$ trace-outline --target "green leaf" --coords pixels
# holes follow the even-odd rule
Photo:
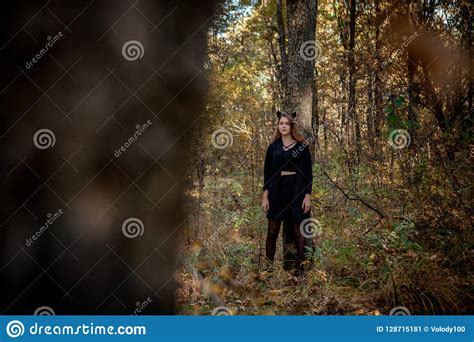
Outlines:
[[[418,125],[417,121],[413,120],[407,120],[406,123],[406,127],[410,129],[412,128],[416,128],[419,127],[419,123]]]
[[[390,128],[396,128],[401,127],[403,126],[403,122],[402,119],[395,114],[394,113],[390,113],[387,117],[387,121]]]
[[[400,96],[396,99],[395,99],[394,103],[397,108],[398,108],[402,107],[405,103],[406,102],[404,97],[402,96]]]

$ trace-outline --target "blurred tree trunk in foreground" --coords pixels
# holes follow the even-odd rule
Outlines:
[[[206,31],[213,20],[216,1],[97,1],[39,2],[22,0],[4,4],[0,17],[0,48],[2,67],[0,79],[0,157],[1,187],[0,208],[0,314],[32,314],[38,307],[47,306],[57,314],[133,314],[138,309],[145,314],[174,314],[175,308],[176,240],[188,215],[185,199],[186,184],[184,177],[195,125],[200,118],[208,82],[201,72],[206,50]]]

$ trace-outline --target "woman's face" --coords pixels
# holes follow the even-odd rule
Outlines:
[[[291,126],[289,121],[286,117],[282,116],[279,121],[279,126],[278,124],[279,132],[283,135],[285,135],[290,134],[291,130]]]

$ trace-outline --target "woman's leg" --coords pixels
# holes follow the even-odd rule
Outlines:
[[[268,230],[266,242],[266,257],[273,263],[276,249],[276,245],[278,237],[281,224],[281,219],[280,221],[276,221],[268,219]]]
[[[302,264],[305,258],[305,238],[300,230],[300,222],[292,221],[292,225],[295,237],[295,241],[297,249],[297,259],[296,263],[297,269],[298,274],[301,274],[303,270]]]

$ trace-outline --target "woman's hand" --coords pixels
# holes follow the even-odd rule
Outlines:
[[[265,190],[262,197],[262,206],[263,210],[267,213],[269,209],[268,191],[269,190]]]
[[[302,204],[302,208],[305,214],[310,211],[311,205],[311,196],[310,194],[306,194]]]

